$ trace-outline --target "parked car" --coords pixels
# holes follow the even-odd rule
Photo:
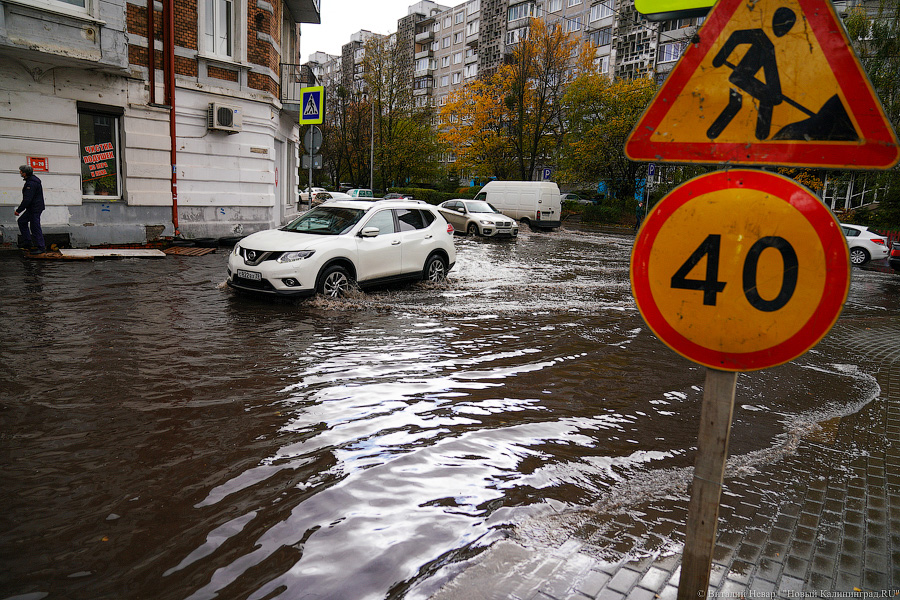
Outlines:
[[[859,266],[873,260],[885,259],[888,255],[887,239],[872,232],[866,226],[851,225],[842,223],[841,226],[848,244],[851,264]]]
[[[900,273],[900,242],[893,242],[890,252],[888,261],[891,268]]]
[[[443,281],[456,260],[452,226],[441,216],[436,207],[414,201],[378,201],[349,199],[329,201],[313,208],[285,226],[252,234],[240,240],[229,257],[227,269],[227,284],[238,290],[277,295],[306,296],[318,293],[331,297],[344,296],[352,286],[366,287],[397,280],[414,280]]]
[[[562,196],[562,201],[564,202],[568,201],[575,202],[582,205],[592,205],[595,203],[591,200],[585,199],[581,197],[574,193],[568,193],[563,195]]]
[[[347,193],[350,197],[355,198],[374,198],[374,195],[371,189],[359,188],[353,188],[355,189],[350,189]]]
[[[313,195],[312,207],[322,203],[330,200],[343,199],[350,199],[350,196],[347,194],[339,192],[333,192],[323,191]]]
[[[561,196],[557,184],[552,182],[518,181],[504,181],[496,180],[487,182],[474,198],[477,200],[485,200],[503,214],[528,225],[533,229],[550,230],[561,226]]]
[[[383,196],[383,199],[404,199],[413,200],[412,196],[398,193],[388,193]]]
[[[464,232],[468,235],[480,235],[489,237],[498,236],[507,236],[516,237],[519,232],[519,227],[515,220],[500,213],[492,206],[486,202],[478,200],[455,199],[446,201],[438,206],[439,211],[454,227],[460,233]]]
[[[314,187],[310,188],[303,188],[299,195],[299,201],[302,203],[309,203],[311,194],[314,199],[316,194],[328,191],[324,188],[320,187]]]

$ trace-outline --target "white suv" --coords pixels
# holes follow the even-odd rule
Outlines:
[[[415,280],[442,281],[455,263],[456,256],[453,238],[453,228],[435,208],[425,203],[405,200],[377,201],[355,200],[332,200],[319,205],[281,228],[259,232],[241,239],[228,259],[227,284],[236,289],[273,294],[300,296],[318,293],[333,297],[343,296],[354,282],[362,287],[398,280]]]

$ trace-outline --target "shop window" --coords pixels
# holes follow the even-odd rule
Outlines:
[[[82,195],[86,198],[102,199],[107,201],[121,199],[122,195],[121,168],[121,149],[119,135],[120,117],[116,114],[79,109],[78,115],[81,163]]]

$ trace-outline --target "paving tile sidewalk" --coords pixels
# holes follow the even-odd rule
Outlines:
[[[847,348],[862,349],[866,363],[881,366],[875,377],[881,389],[880,396],[852,415],[825,424],[822,434],[802,439],[793,453],[742,476],[726,477],[708,596],[721,598],[900,597],[900,320],[893,316],[874,321],[845,319],[825,341],[838,356]],[[433,597],[437,600],[595,600],[676,598],[687,505],[683,498],[651,501],[630,510],[641,519],[622,514],[589,518],[575,535],[551,551],[530,553],[510,542],[503,542],[484,560]],[[647,539],[667,540],[676,547],[635,559],[634,548]]]

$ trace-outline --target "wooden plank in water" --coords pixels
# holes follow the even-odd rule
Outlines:
[[[202,247],[188,247],[174,246],[166,249],[163,252],[168,255],[199,256],[203,256],[215,252],[216,248]]]
[[[129,249],[109,248],[107,249],[62,249],[58,252],[65,258],[85,257],[90,258],[165,258],[166,256],[162,251],[154,249]]]

